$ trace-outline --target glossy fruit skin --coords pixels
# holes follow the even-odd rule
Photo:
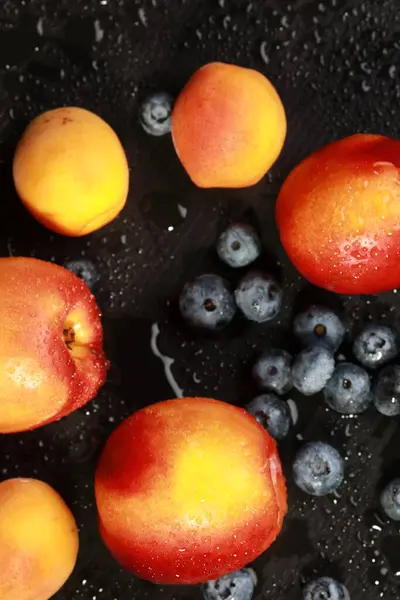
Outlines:
[[[370,378],[367,372],[360,366],[344,362],[337,365],[331,378],[327,383],[324,390],[324,398],[329,407],[341,414],[359,414],[368,409],[372,402],[372,398]]]
[[[368,324],[358,333],[353,342],[353,352],[357,360],[366,367],[371,369],[375,369],[382,366],[397,356],[399,352],[398,337],[396,333],[393,329],[386,326],[373,324]]]
[[[262,323],[267,322],[275,318],[281,311],[283,294],[280,286],[273,276],[260,271],[251,271],[244,276],[239,282],[235,292],[235,296],[236,304],[246,319],[258,323]]]
[[[400,479],[398,478],[389,482],[382,491],[380,496],[380,500],[382,508],[389,518],[396,521],[400,521]]]
[[[0,349],[0,433],[12,433],[33,429],[48,423],[58,420],[84,405],[95,396],[105,380],[108,367],[108,362],[102,349],[103,333],[99,309],[93,296],[84,282],[70,271],[52,263],[30,258],[0,258],[0,287],[2,291],[2,300],[0,304],[0,328],[2,332],[2,341]],[[65,336],[66,331],[73,332],[74,340],[67,343]]]
[[[16,149],[13,165],[13,175],[17,192],[28,211],[44,226],[56,232],[67,236],[76,237],[88,234],[102,227],[114,219],[124,207],[127,198],[129,185],[129,168],[124,150],[115,132],[106,122],[94,113],[78,107],[63,107],[46,112],[35,118],[26,129]]]
[[[308,309],[296,315],[293,324],[293,330],[296,335],[304,346],[325,345],[335,352],[342,342],[345,334],[345,326],[337,314],[327,307],[315,305],[311,305]]]
[[[292,379],[294,387],[303,394],[307,396],[315,394],[321,391],[332,376],[335,366],[334,356],[330,350],[324,346],[312,346],[301,351],[296,357],[293,363],[292,370]]]
[[[213,331],[219,331],[228,325],[232,320],[236,312],[236,308],[233,296],[228,282],[218,275],[212,274],[205,274],[199,276],[192,281],[185,284],[179,299],[179,305],[181,314],[185,321],[193,327]]]
[[[373,393],[373,401],[376,409],[382,414],[389,417],[394,417],[400,415],[400,365],[390,365],[383,368],[379,373],[375,382]]]
[[[34,479],[16,478],[0,482],[0,600],[49,600],[62,587],[73,571],[77,558],[79,543],[77,526],[71,512],[57,492],[44,482]]]
[[[291,389],[292,385],[291,369],[293,358],[290,353],[284,350],[276,349],[269,349],[261,355],[253,366],[252,373],[254,379],[260,389],[273,392],[280,395],[287,393]]]
[[[264,75],[254,70],[224,63],[214,62],[205,65],[195,72],[177,98],[172,115],[172,138],[178,156],[191,179],[197,186],[205,188],[238,188],[250,186],[259,182],[278,157],[282,149],[286,134],[286,118],[283,105],[275,88]]]
[[[253,596],[255,585],[255,573],[250,569],[245,568],[226,575],[216,580],[209,581],[202,586],[202,589],[204,600],[251,600]]]
[[[279,440],[286,437],[291,427],[291,414],[288,406],[286,402],[278,397],[274,394],[263,394],[255,398],[246,406],[246,410],[255,417],[258,422],[262,425],[275,440]]]
[[[328,145],[309,156],[293,170],[283,185],[276,204],[276,218],[282,243],[290,259],[303,276],[313,284],[334,292],[346,294],[373,294],[398,287],[400,283],[400,188],[399,184],[400,152],[400,141],[377,135],[357,134]]]
[[[139,111],[139,117],[140,123],[146,133],[150,135],[159,137],[170,133],[171,129],[171,118],[174,101],[173,97],[169,94],[165,92],[156,92],[146,97],[141,104]]]
[[[307,583],[303,589],[302,600],[350,600],[350,596],[346,587],[341,583],[330,577],[321,577]]]
[[[305,493],[316,496],[324,496],[334,491],[341,485],[344,475],[344,465],[343,460],[338,451],[328,444],[321,442],[309,442],[302,447],[297,453],[293,465],[293,477],[295,482]]]
[[[285,484],[275,442],[253,417],[244,410],[212,399],[184,398],[159,403],[142,409],[123,422],[113,433],[107,442],[96,471],[95,489],[101,535],[106,545],[117,560],[140,577],[159,583],[190,584],[203,583],[240,569],[269,547],[279,532],[287,509]]]
[[[251,225],[244,223],[233,223],[224,230],[219,237],[217,244],[217,252],[220,259],[233,268],[239,268],[247,266],[256,260],[259,256],[261,252],[261,241],[256,231]]]

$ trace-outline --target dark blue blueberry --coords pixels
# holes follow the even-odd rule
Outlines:
[[[204,600],[251,600],[253,596],[254,590],[256,583],[256,577],[252,569],[245,568],[206,583],[202,587]]]
[[[311,346],[298,354],[294,361],[292,368],[292,379],[294,387],[303,394],[307,396],[315,394],[323,389],[334,372],[335,364],[333,353],[329,349],[324,346]]]
[[[337,365],[331,378],[327,383],[324,392],[325,401],[332,409],[342,414],[358,414],[364,412],[372,404],[372,398],[370,378],[367,372],[362,367],[350,363],[344,362]]]
[[[355,337],[353,345],[353,351],[355,356],[360,363],[368,368],[373,369],[380,367],[396,356],[399,352],[398,341],[396,332],[390,328],[385,326],[369,324]]]
[[[246,407],[247,411],[254,416],[259,423],[263,426],[274,439],[279,440],[284,438],[288,434],[291,424],[291,414],[287,403],[283,400],[279,398],[274,394],[263,394],[252,400]]]
[[[231,267],[236,268],[244,267],[252,263],[259,257],[261,250],[261,242],[257,233],[251,225],[247,224],[236,223],[230,225],[220,236],[217,245],[217,252],[220,259]]]
[[[318,496],[324,496],[334,491],[341,485],[344,475],[344,465],[343,460],[338,451],[328,444],[321,442],[310,442],[301,448],[296,455],[293,465],[293,475],[295,483],[305,492],[311,495]]]
[[[83,280],[91,290],[99,279],[99,275],[97,270],[94,264],[90,260],[84,259],[77,259],[75,260],[71,260],[64,263],[64,267],[72,272]]]
[[[400,521],[400,479],[396,478],[387,484],[381,493],[380,499],[382,508],[389,518],[396,521]]]
[[[304,587],[302,596],[303,600],[350,600],[350,596],[346,587],[341,583],[329,577],[322,577],[308,582]]]
[[[145,98],[140,107],[139,114],[140,123],[145,131],[149,134],[155,136],[162,136],[171,132],[171,117],[174,100],[170,94],[163,92],[158,92],[152,94]]]
[[[277,282],[271,275],[255,271],[249,273],[241,279],[235,293],[236,303],[241,311],[247,319],[260,323],[269,321],[278,315],[282,304],[282,292],[281,288]]]
[[[278,394],[285,394],[292,386],[291,371],[291,367],[293,359],[291,355],[285,350],[272,349],[263,353],[254,365],[252,372],[256,382],[261,389],[274,392]]]
[[[233,318],[236,310],[234,299],[227,281],[215,274],[206,274],[198,277],[193,281],[185,285],[180,296],[179,304],[181,313],[184,319],[194,327],[203,328],[216,331],[221,329],[228,325]]]
[[[304,346],[321,345],[326,345],[334,351],[336,351],[342,342],[345,334],[345,327],[336,313],[326,307],[314,305],[307,310],[299,314],[295,317],[293,327],[295,335],[300,339]]]
[[[396,365],[388,365],[378,375],[374,388],[373,397],[373,401],[376,408],[383,415],[390,417],[398,416],[400,413],[400,366]]]

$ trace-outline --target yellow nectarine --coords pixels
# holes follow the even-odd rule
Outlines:
[[[204,66],[195,73],[177,98],[172,115],[172,137],[177,154],[193,182],[200,187],[246,187],[257,183],[266,173],[278,157],[282,149],[286,134],[286,116],[281,100],[275,88],[264,75],[254,70],[223,63],[211,63]]]
[[[44,482],[32,479],[11,479],[0,483],[0,600],[48,600],[62,587],[72,572],[76,562],[79,544],[77,528],[73,515],[57,492]]]
[[[49,111],[34,119],[26,130],[17,147],[13,164],[14,179],[17,191],[23,203],[36,219],[49,229],[68,236],[82,236],[98,229],[113,220],[125,205],[129,184],[129,171],[126,157],[122,146],[117,136],[110,126],[98,116],[86,110],[75,107],[67,107]]]

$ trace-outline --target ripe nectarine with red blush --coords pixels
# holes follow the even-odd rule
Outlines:
[[[85,283],[70,271],[54,264],[31,258],[16,258],[0,258],[0,287],[1,291],[0,314],[0,433],[9,433],[32,429],[61,418],[80,407],[93,398],[105,380],[108,364],[102,348],[103,333],[99,310],[94,297]]]
[[[74,569],[77,557],[79,543],[76,523],[72,514],[56,491],[43,482],[32,479],[11,479],[0,483],[0,600],[48,600],[62,587]]]
[[[309,156],[293,170],[285,182],[278,197],[276,208],[276,217],[282,243],[289,257],[298,270],[313,284],[332,291],[345,294],[373,294],[400,286],[400,141],[377,135],[358,134],[330,144]]]
[[[280,531],[287,508],[286,487],[275,442],[253,417],[244,410],[216,400],[200,398],[186,398],[162,402],[142,409],[124,421],[111,435],[100,458],[95,479],[95,488],[101,534],[109,550],[122,565],[144,579],[167,584],[194,584],[217,578],[244,566],[269,547]]]
[[[284,108],[276,89],[264,75],[254,70],[228,64],[215,62],[205,65],[194,74],[177,98],[172,115],[172,138],[178,156],[190,177],[197,186],[205,188],[216,187],[239,188],[253,185],[260,181],[278,157],[282,149],[286,135],[286,118]]]
[[[63,107],[43,113],[33,120],[24,133],[17,147],[14,159],[13,170],[16,189],[24,205],[39,222],[55,232],[69,236],[80,236],[91,233],[113,220],[123,208],[127,198],[129,183],[129,171],[125,152],[115,132],[105,121],[92,112],[76,107]]]

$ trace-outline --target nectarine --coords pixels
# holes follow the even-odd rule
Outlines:
[[[95,488],[101,534],[111,553],[126,567],[141,577],[158,583],[193,584],[213,579],[240,568],[258,556],[274,541],[281,528],[287,508],[285,483],[275,442],[253,417],[244,410],[216,400],[200,398],[186,398],[163,402],[144,408],[124,421],[111,435],[100,459],[95,478]]]
[[[400,285],[400,141],[377,135],[358,134],[333,143],[312,154],[293,170],[282,187],[276,206],[276,217],[282,243],[290,259],[300,272],[315,285],[343,294],[371,294],[391,289]]]
[[[265,76],[254,70],[223,63],[210,63],[199,69],[191,78],[178,97],[172,113],[172,135],[175,148],[179,158],[194,183],[201,187],[244,187],[256,184],[266,173],[278,157],[282,149],[286,134],[286,118],[284,108],[276,90]]]
[[[84,282],[71,272],[57,265],[31,258],[0,258],[0,287],[1,291],[0,320],[0,433],[9,433],[31,429],[58,419],[78,408],[94,397],[105,379],[108,364],[102,349],[102,328],[99,310],[93,296]]]
[[[77,528],[74,518],[62,499],[51,487],[40,481],[32,479],[11,479],[0,483],[0,600],[48,600],[62,587],[72,572],[76,562],[79,544]]]
[[[49,111],[34,119],[25,132],[17,147],[13,164],[14,179],[17,191],[23,203],[36,219],[51,230],[69,236],[82,236],[100,228],[115,218],[125,205],[129,184],[129,172],[126,156],[117,135],[107,123],[95,114],[77,107],[67,107]]]

